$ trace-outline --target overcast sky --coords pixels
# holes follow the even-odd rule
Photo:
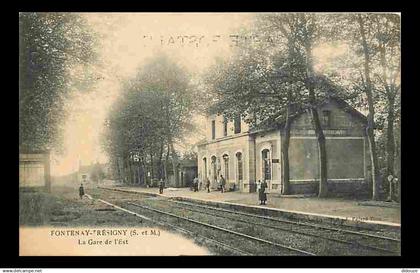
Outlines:
[[[98,161],[107,162],[107,157],[101,150],[99,136],[109,108],[120,92],[120,81],[135,75],[136,70],[148,58],[159,52],[164,52],[175,59],[197,77],[214,63],[216,57],[225,58],[230,55],[235,44],[235,40],[240,28],[245,27],[250,23],[254,15],[246,13],[195,13],[186,14],[152,13],[85,13],[81,15],[86,17],[92,29],[100,35],[100,46],[99,50],[100,58],[104,63],[101,67],[93,66],[89,68],[100,71],[103,75],[90,90],[75,90],[73,98],[68,102],[70,113],[69,118],[65,123],[65,142],[66,154],[54,157],[52,168],[52,175],[66,174],[77,170],[80,162],[84,165]],[[324,47],[315,52],[319,67],[323,67],[329,58],[342,53],[344,49],[339,47]],[[203,136],[198,135],[189,139],[188,146]]]

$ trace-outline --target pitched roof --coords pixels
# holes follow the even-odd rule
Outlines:
[[[258,132],[274,130],[284,128],[286,121],[286,113],[285,115],[286,110],[284,110],[275,117],[267,119],[250,129],[250,133],[258,133]],[[344,100],[336,96],[330,95],[323,101],[316,106],[319,108],[332,101],[336,102],[340,109],[348,113],[357,119],[364,124],[367,124],[367,118],[361,113],[357,110],[351,106]],[[309,109],[307,107],[299,110],[292,118],[292,120],[298,117],[304,113]]]

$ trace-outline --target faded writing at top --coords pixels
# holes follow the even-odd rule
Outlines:
[[[144,47],[160,45],[161,46],[202,47],[206,47],[218,44],[219,43],[228,43],[230,47],[238,46],[248,44],[256,44],[261,43],[274,44],[279,37],[267,35],[264,36],[260,35],[241,35],[237,34],[221,35],[205,35],[195,34],[187,35],[183,34],[165,35],[145,35],[141,35],[142,41]]]

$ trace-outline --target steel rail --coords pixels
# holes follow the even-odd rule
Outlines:
[[[117,209],[138,217],[144,220],[146,220],[157,224],[163,226],[167,226],[184,233],[190,235],[200,237],[224,248],[227,249],[234,251],[234,252],[246,255],[252,255],[252,254],[246,251],[235,248],[226,244],[205,236],[201,235],[180,227],[178,227],[169,223],[154,220],[148,217],[132,211],[111,203],[109,202],[98,198],[97,200],[105,204],[113,207]],[[85,194],[90,200],[96,199],[87,194]]]
[[[198,204],[182,201],[172,200],[172,199],[167,201],[196,207],[200,207],[214,210],[227,212],[235,214],[248,216],[257,218],[270,220],[279,222],[311,227],[316,228],[327,230],[334,231],[368,237],[379,239],[396,242],[400,243],[399,239],[383,236],[371,234],[355,231],[330,227],[322,226],[314,224],[298,222],[294,221],[286,220],[281,219],[272,217],[259,215],[250,213],[235,211],[230,210],[221,208]]]
[[[171,198],[166,201],[194,206],[206,208],[214,210],[223,211],[235,214],[248,216],[257,218],[270,220],[283,223],[287,223],[297,225],[310,227],[314,228],[327,230],[356,235],[369,237],[372,238],[379,239],[396,242],[397,243],[401,243],[400,239],[377,235],[344,229],[322,226],[314,224],[292,221],[288,220],[284,220],[277,218],[248,213],[236,211],[229,210],[221,208],[210,206],[202,205],[194,203],[191,203],[183,201],[178,201]],[[101,189],[113,191],[125,192],[132,193],[126,190],[114,189],[100,187]],[[137,192],[135,193],[142,194],[141,192]]]
[[[221,227],[213,225],[212,225],[188,218],[171,213],[156,209],[138,204],[137,203],[127,202],[129,204],[145,209],[160,213],[166,215],[170,216],[190,222],[213,229],[219,230],[228,233],[232,234],[249,239],[263,243],[280,248],[289,250],[303,254],[311,256],[316,256],[316,254],[306,251],[288,246],[270,241],[260,238],[252,236],[242,233],[226,229],[226,228]]]
[[[278,226],[260,223],[255,222],[251,222],[244,220],[228,216],[222,216],[212,212],[201,211],[196,209],[188,208],[183,207],[178,204],[177,205],[180,209],[184,209],[213,216],[231,220],[244,223],[275,229],[297,234],[303,235],[309,237],[314,237],[321,238],[325,240],[332,241],[348,245],[358,246],[382,252],[398,254],[400,252],[384,248],[368,245],[363,244],[356,242],[339,239],[325,236],[311,233],[308,233],[301,231],[285,228]]]
[[[169,201],[177,203],[182,203],[187,205],[200,207],[207,208],[215,210],[224,211],[236,214],[248,216],[257,218],[266,219],[274,221],[292,224],[311,227],[321,229],[339,232],[357,235],[363,236],[395,242],[400,243],[401,241],[400,239],[377,235],[345,229],[342,229],[317,225],[315,224],[305,223],[287,220],[284,220],[277,218],[242,212],[229,210],[221,208],[210,206],[203,205],[181,201],[174,200],[173,197],[169,197]],[[123,192],[132,193],[132,192],[126,190],[106,188],[104,187],[99,187],[100,189]],[[134,192],[138,194],[142,194],[144,193],[138,192]]]

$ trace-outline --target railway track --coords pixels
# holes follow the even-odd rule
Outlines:
[[[140,209],[142,215],[146,214],[149,219],[159,219],[156,223],[203,239],[225,249],[229,249],[235,255],[259,255],[252,248],[252,244],[264,245],[264,253],[272,255],[374,255],[400,255],[400,239],[392,237],[328,226],[305,222],[301,222],[237,211],[183,201],[170,200],[166,198],[154,197],[132,200],[114,197],[115,202],[121,202],[122,207],[129,207],[131,211]],[[226,242],[236,242],[233,238],[240,238],[240,243],[231,244]],[[260,234],[253,234],[255,227],[259,227]],[[224,234],[223,240],[218,240],[220,232]],[[120,195],[127,194],[119,192]]]
[[[96,198],[96,200],[110,206],[141,218],[142,220],[146,219],[159,225],[168,227],[196,237],[201,237],[217,246],[222,247],[237,255],[296,255],[313,256],[316,254],[300,249],[291,247],[287,245],[278,243],[274,241],[231,230],[218,226],[195,220],[172,213],[143,205],[137,203],[129,202],[124,198],[122,204],[117,205],[102,199]],[[226,243],[225,236],[229,236],[231,240],[236,242],[236,244]],[[224,241],[216,240],[220,236],[220,232],[224,234]],[[259,249],[263,249],[260,254],[255,252],[256,245]],[[239,241],[230,237],[237,237],[242,240]],[[203,236],[202,233],[211,234],[210,236]],[[148,197],[147,200],[154,200],[154,197]],[[189,224],[179,223],[180,220]],[[135,208],[127,208],[127,205],[133,207]],[[141,209],[141,213],[135,209]],[[114,197],[115,202],[119,199]],[[243,245],[248,245],[248,247],[243,247]]]
[[[144,209],[148,210],[169,216],[187,221],[204,227],[209,228],[245,238],[254,241],[272,246],[281,249],[288,250],[295,253],[300,254],[311,256],[315,256],[315,254],[307,251],[295,248],[282,244],[277,243],[273,241],[268,240],[253,236],[243,233],[227,229],[219,226],[213,225],[185,217],[168,212],[146,206],[141,205],[136,203],[128,202],[128,204]]]
[[[220,212],[235,215],[244,216],[248,218],[262,219],[268,223],[257,222],[253,221],[252,224],[260,226],[308,236],[316,237],[335,242],[373,250],[382,253],[394,254],[399,254],[400,240],[401,239],[384,236],[351,230],[341,228],[337,228],[315,224],[294,221],[248,213],[236,211],[188,202],[171,200],[164,200],[179,205],[188,206],[189,208],[183,208],[193,211],[216,216]],[[329,232],[326,234],[316,234],[311,231],[315,229]],[[342,239],[343,235],[350,236],[352,240],[347,239],[347,240]],[[298,230],[294,228],[296,226],[307,228],[304,230]],[[249,220],[234,218],[237,221],[248,222]],[[378,247],[377,245],[391,245],[391,247]],[[368,239],[372,244],[366,244],[360,241],[367,241]],[[276,223],[287,224],[282,226],[271,224]],[[223,215],[222,218],[232,218],[231,216]],[[203,211],[196,208],[204,209]]]
[[[201,238],[210,243],[217,246],[228,250],[234,253],[241,255],[252,255],[252,253],[241,250],[226,244],[205,236],[195,233],[191,231],[171,224],[166,222],[158,221],[144,215],[138,213],[131,210],[126,209],[117,205],[101,199],[94,198],[88,194],[85,194],[87,198],[98,201],[114,208],[135,216],[141,218],[139,219],[145,220],[163,227],[168,227],[174,230],[176,230],[182,233],[190,236],[197,237]]]

